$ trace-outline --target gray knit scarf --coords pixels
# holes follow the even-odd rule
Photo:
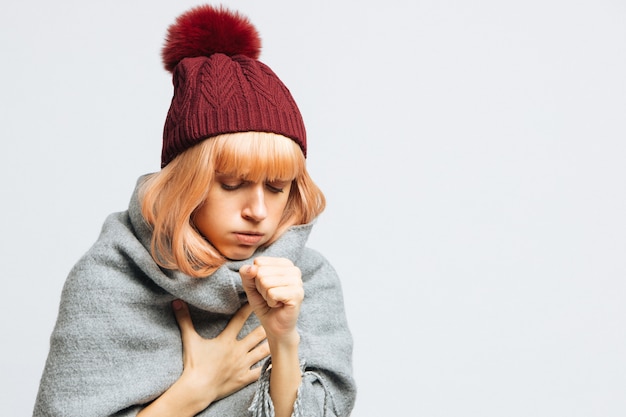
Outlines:
[[[141,215],[136,189],[127,211],[111,214],[105,222],[98,240],[71,270],[63,289],[57,321],[51,337],[49,354],[41,380],[33,416],[75,417],[108,416],[135,416],[140,409],[161,394],[178,379],[182,371],[182,348],[179,330],[171,309],[171,301],[177,298],[188,302],[196,330],[205,337],[214,337],[222,331],[232,316],[247,300],[237,270],[251,261],[228,262],[208,278],[192,278],[176,271],[162,269],[154,261],[149,252],[151,230]],[[305,291],[298,327],[301,337],[300,352],[303,380],[298,392],[293,416],[349,416],[354,403],[356,390],[352,374],[352,339],[346,321],[340,282],[332,266],[318,253],[305,246],[312,224],[291,227],[277,242],[254,254],[288,258],[301,269]],[[269,393],[269,372],[267,359],[260,380],[225,398],[211,404],[200,416],[274,416],[273,408]],[[246,334],[259,324],[253,314],[241,332]]]

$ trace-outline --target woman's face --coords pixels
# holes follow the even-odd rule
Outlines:
[[[268,242],[275,234],[287,203],[291,187],[291,180],[268,182],[253,182],[244,180],[238,177],[224,174],[216,173],[215,178],[210,187],[204,204],[197,209],[193,216],[193,220],[196,227],[211,244],[225,257],[232,260],[243,260],[251,257],[256,249]]]

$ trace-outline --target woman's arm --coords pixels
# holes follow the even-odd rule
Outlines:
[[[268,341],[270,348],[272,359],[272,365],[270,377],[270,388],[269,393],[273,403],[276,417],[288,417],[292,415],[293,409],[297,394],[297,390],[301,383],[301,373],[298,353],[299,343],[299,335],[296,333],[292,340],[278,340]]]
[[[213,402],[237,391],[258,379],[260,375],[260,367],[251,367],[269,354],[268,343],[261,343],[265,338],[265,330],[260,326],[241,340],[237,340],[237,336],[252,311],[249,303],[240,309],[220,335],[213,339],[205,339],[195,331],[187,305],[178,299],[172,304],[180,330],[183,347],[183,372],[178,380],[158,398],[137,414],[141,417],[174,416],[194,416],[206,408]]]
[[[304,293],[300,270],[290,260],[283,258],[259,257],[254,260],[254,264],[245,267],[240,270],[244,289],[248,297],[249,302],[266,332],[272,359],[269,393],[273,403],[276,417],[288,417],[292,415],[294,404],[301,381],[301,373],[298,353],[300,338],[296,326]]]

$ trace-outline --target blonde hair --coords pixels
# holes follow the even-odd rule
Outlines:
[[[139,194],[143,216],[152,228],[151,253],[157,264],[168,269],[177,269],[193,277],[208,276],[227,261],[197,230],[192,219],[195,210],[203,204],[216,172],[230,174],[252,181],[293,180],[287,204],[276,232],[268,244],[274,242],[289,226],[309,223],[325,209],[325,197],[307,173],[303,152],[293,140],[280,135],[260,132],[245,132],[220,135],[203,141],[180,154],[160,171],[148,177],[140,187]]]

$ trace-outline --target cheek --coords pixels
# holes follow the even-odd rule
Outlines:
[[[207,231],[212,229],[215,225],[220,223],[221,216],[220,215],[221,211],[213,204],[210,205],[205,203],[204,205],[197,209],[193,216],[192,215],[192,220],[197,228],[205,235]]]
[[[288,200],[288,198],[284,198],[277,201],[272,204],[272,210],[273,218],[279,220],[282,218],[284,212],[287,206]]]
[[[292,186],[290,184],[289,186],[284,188],[284,192],[279,195],[279,198],[276,205],[277,206],[277,210],[281,213],[281,217],[283,212],[286,208],[291,197]]]
[[[206,237],[206,233],[207,229],[210,229],[210,224],[208,224],[209,220],[211,217],[206,215],[206,213],[202,210],[198,210],[191,218],[192,221],[195,227],[200,233]]]

